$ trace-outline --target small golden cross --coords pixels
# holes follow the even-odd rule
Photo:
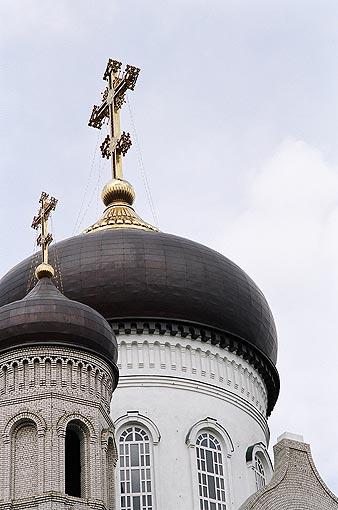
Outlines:
[[[41,232],[37,239],[37,243],[42,249],[42,264],[48,264],[48,247],[53,239],[52,234],[48,233],[47,228],[47,222],[51,211],[55,210],[58,200],[53,197],[49,197],[48,193],[42,192],[39,201],[41,205],[37,216],[34,216],[33,221],[31,225],[36,231],[41,224]]]
[[[94,105],[89,122],[89,126],[101,129],[106,117],[109,117],[109,129],[110,133],[105,139],[101,146],[102,157],[111,158],[112,177],[116,179],[123,179],[122,164],[122,158],[131,146],[130,133],[120,132],[120,110],[125,100],[125,95],[128,89],[134,90],[140,69],[129,65],[126,66],[125,71],[121,73],[122,63],[115,60],[109,59],[103,78],[109,83],[103,94],[101,106]]]

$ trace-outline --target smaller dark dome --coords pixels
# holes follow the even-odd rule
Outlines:
[[[118,379],[118,370],[116,366],[117,356],[117,341],[107,321],[98,312],[86,305],[66,298],[54,285],[48,277],[42,277],[26,297],[21,300],[10,303],[0,308],[0,353],[18,347],[33,345],[53,345],[79,348],[101,356],[107,361],[114,371],[116,383]]]

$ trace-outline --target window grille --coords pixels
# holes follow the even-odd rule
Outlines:
[[[226,498],[224,472],[222,450],[220,443],[210,432],[204,432],[199,435],[196,442],[197,465],[199,492],[200,510],[226,510]]]
[[[257,490],[261,489],[262,488],[266,485],[266,477],[264,467],[262,462],[257,454],[255,456],[255,461],[254,470],[255,474],[256,486]]]
[[[121,510],[153,510],[152,475],[152,465],[151,446],[148,433],[140,427],[136,426],[131,426],[122,432],[119,442],[120,479],[121,489]]]

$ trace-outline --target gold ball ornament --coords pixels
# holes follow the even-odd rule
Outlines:
[[[48,264],[44,263],[42,263],[36,268],[35,273],[35,277],[36,275],[37,279],[40,279],[44,277],[53,278],[54,276],[54,270],[52,266]]]
[[[133,205],[135,198],[135,194],[134,190],[132,186],[129,182],[125,180],[115,179],[110,179],[104,187],[102,193],[102,200],[106,207],[117,202],[125,203],[129,205]]]

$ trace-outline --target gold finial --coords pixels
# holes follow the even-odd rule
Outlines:
[[[42,192],[39,201],[41,205],[37,216],[34,216],[32,226],[36,231],[41,224],[41,232],[37,239],[37,245],[42,247],[42,262],[36,269],[35,273],[37,278],[40,279],[45,276],[52,278],[54,277],[54,269],[48,262],[48,247],[53,239],[53,235],[47,232],[47,222],[51,211],[55,210],[58,200],[53,197],[49,197],[48,193]]]
[[[94,105],[88,126],[101,129],[106,117],[109,117],[109,129],[110,133],[105,139],[101,146],[102,158],[111,159],[112,175],[112,179],[123,179],[122,164],[122,156],[125,156],[132,143],[129,133],[120,133],[120,110],[125,100],[125,95],[128,89],[134,90],[135,86],[140,70],[139,68],[127,65],[123,74],[121,71],[122,63],[115,60],[109,59],[103,78],[109,83],[103,94],[101,106]]]
[[[83,233],[88,233],[98,230],[116,228],[131,228],[158,232],[158,229],[154,226],[146,222],[137,214],[132,206],[135,198],[135,193],[131,184],[127,180],[111,179],[107,183],[103,189],[102,194],[102,199],[106,207],[101,218],[91,226],[85,229]]]
[[[88,233],[99,229],[116,228],[134,228],[146,230],[159,231],[155,227],[142,220],[132,207],[135,197],[135,193],[131,184],[123,179],[122,164],[122,158],[127,152],[132,144],[130,134],[120,130],[120,110],[125,100],[125,95],[128,89],[134,90],[140,69],[127,64],[124,73],[121,72],[122,63],[115,60],[109,59],[103,78],[109,84],[103,94],[101,106],[94,105],[88,125],[100,129],[106,118],[109,117],[110,134],[106,137],[101,146],[102,158],[111,158],[112,178],[105,186],[102,192],[102,199],[106,207],[102,217],[93,225],[86,229],[83,233]]]

